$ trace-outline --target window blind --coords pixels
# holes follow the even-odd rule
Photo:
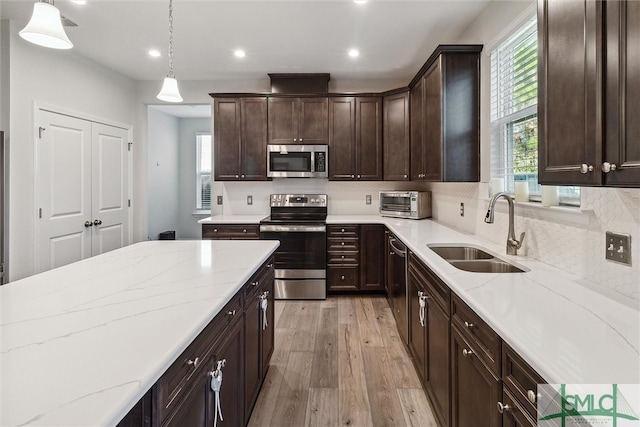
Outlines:
[[[211,177],[212,169],[212,141],[211,134],[196,134],[196,186],[197,198],[196,209],[201,210],[211,209],[211,187],[212,181]]]

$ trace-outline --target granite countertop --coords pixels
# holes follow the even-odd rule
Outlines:
[[[383,217],[376,215],[328,215],[327,224],[370,223],[384,224],[395,234],[459,296],[474,310],[549,383],[584,384],[640,384],[640,311],[590,290],[585,280],[533,259],[505,255],[505,247],[445,226],[433,220],[411,220]],[[527,273],[470,273],[455,268],[428,248],[429,243],[461,243],[482,246],[499,257],[528,268]],[[230,217],[215,216],[206,220],[212,223],[222,223]],[[248,223],[248,217],[235,215],[234,219]]]
[[[273,241],[156,241],[139,243],[11,283],[0,287],[0,367],[0,425],[96,426],[117,424],[264,262],[279,245]]]

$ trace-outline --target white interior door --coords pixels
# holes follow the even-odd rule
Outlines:
[[[92,226],[84,226],[92,221],[91,178],[91,122],[41,110],[39,116],[39,130],[37,166],[38,170],[39,220],[37,271],[41,272],[83,259],[91,255]]]
[[[92,248],[92,254],[95,255],[125,246],[129,244],[128,168],[128,130],[97,123],[92,123],[92,217],[94,222]]]

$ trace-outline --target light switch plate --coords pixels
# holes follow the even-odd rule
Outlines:
[[[606,252],[605,259],[631,266],[631,236],[629,235],[610,232],[606,232]]]
[[[366,205],[371,205],[372,203],[372,196],[370,195],[366,195],[365,199],[366,203]]]
[[[217,195],[217,203],[218,205],[222,205],[223,203],[223,196],[219,195],[218,197]]]
[[[247,205],[252,205],[253,203],[253,199],[252,195],[248,195],[247,198]]]

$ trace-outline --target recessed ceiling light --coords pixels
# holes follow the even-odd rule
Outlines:
[[[244,58],[246,56],[246,52],[244,50],[238,49],[234,51],[234,55],[239,58]]]
[[[161,56],[161,52],[160,51],[155,49],[152,49],[148,51],[148,54],[152,57],[159,57]]]
[[[367,3],[367,0],[354,0],[354,3],[359,4],[363,4]]]
[[[353,58],[355,58],[359,56],[360,54],[360,52],[356,49],[352,49],[348,51],[348,55]]]
[[[80,5],[86,5],[87,1],[85,0],[71,0],[73,4],[74,3]]]

